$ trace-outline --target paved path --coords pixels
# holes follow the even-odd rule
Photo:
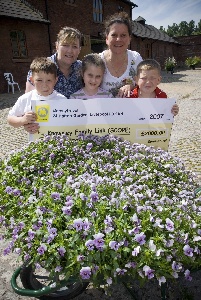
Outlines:
[[[176,99],[180,109],[179,115],[175,117],[169,147],[169,152],[175,156],[179,157],[184,161],[186,168],[195,172],[197,176],[197,181],[201,184],[201,96],[201,68],[194,71],[180,71],[172,75],[164,72],[162,82],[160,86],[169,96]],[[8,152],[24,145],[27,143],[27,135],[23,129],[15,129],[9,126],[6,120],[9,109],[15,102],[21,93],[17,92],[13,95],[7,94],[0,95],[0,157],[4,157]],[[0,300],[23,300],[34,299],[27,297],[22,297],[14,293],[10,286],[10,279],[14,270],[18,264],[15,255],[3,256],[2,251],[5,247],[5,242],[0,241]],[[122,284],[117,285],[119,286],[114,286],[113,291],[111,296],[106,296],[102,290],[96,290],[91,287],[74,300],[131,300],[132,298]],[[196,300],[201,300],[201,275],[200,273],[195,276],[193,282],[189,283],[184,295],[179,294],[178,285],[173,285],[170,289],[170,299],[175,300],[193,299]],[[141,300],[160,300],[158,286],[153,284],[146,286],[141,295]],[[187,298],[188,295],[192,296],[194,298]]]

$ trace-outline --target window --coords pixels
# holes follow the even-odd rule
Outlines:
[[[11,30],[10,35],[12,46],[13,58],[23,58],[27,57],[26,37],[23,31],[12,31]]]
[[[102,0],[93,0],[93,18],[95,22],[103,22],[103,15],[102,4]]]

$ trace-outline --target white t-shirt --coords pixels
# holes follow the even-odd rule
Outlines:
[[[26,93],[19,97],[15,104],[9,112],[8,115],[11,116],[15,116],[20,117],[24,115],[27,112],[31,111],[31,100],[57,100],[64,99],[68,100],[65,96],[61,94],[56,91],[53,91],[53,93],[47,96],[42,96],[38,94],[36,90],[29,91],[31,92]]]
[[[127,84],[134,84],[134,77],[136,74],[137,65],[143,60],[141,56],[138,52],[129,50],[127,50],[128,62],[127,68],[123,75],[119,77],[112,76],[108,69],[106,64],[105,62],[106,68],[106,69],[103,80],[101,86],[104,90],[108,91],[114,95],[112,96],[116,96],[118,92],[119,88]],[[103,52],[99,54],[104,61],[106,61],[105,60],[104,56],[105,52],[104,50]]]

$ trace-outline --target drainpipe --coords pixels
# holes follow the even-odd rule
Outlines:
[[[49,43],[50,55],[52,55],[52,46],[51,42],[50,29],[50,25],[48,22],[48,37]],[[48,5],[47,0],[45,0],[46,17],[48,21],[49,20],[48,11]]]

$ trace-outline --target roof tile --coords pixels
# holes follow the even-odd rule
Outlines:
[[[145,24],[145,21],[146,20],[139,16],[136,20],[132,21],[132,31],[135,36],[143,38],[147,38],[157,40],[178,44],[178,42],[164,32],[154,27],[155,26]],[[139,21],[142,21],[144,24],[143,24]]]
[[[50,21],[44,18],[41,12],[40,12],[36,9],[30,4],[29,5],[28,1],[20,0],[0,0],[0,16],[3,16],[16,18],[23,19],[45,23],[50,23]]]

